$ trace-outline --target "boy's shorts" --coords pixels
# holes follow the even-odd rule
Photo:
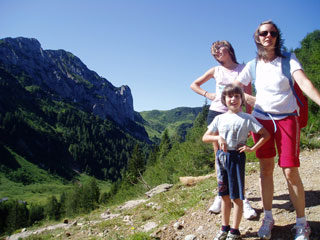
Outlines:
[[[274,132],[275,127],[272,120],[262,120],[257,118],[258,121],[267,129],[270,134],[270,139],[262,146],[256,151],[257,158],[271,158],[276,156],[276,151],[275,144],[276,142],[279,158],[278,165],[283,168],[284,167],[299,167],[300,165],[299,157],[300,147],[300,129],[297,116],[289,116],[284,119],[278,120],[274,120],[276,125],[276,132]],[[258,134],[252,133],[254,142],[257,142],[260,137]]]
[[[238,199],[245,200],[244,193],[244,188],[245,180],[244,182],[245,174],[245,165],[246,157],[245,153],[240,153],[237,151],[232,151],[224,152],[218,149],[216,158],[217,164],[218,191],[218,196],[224,196],[229,195],[231,199]]]

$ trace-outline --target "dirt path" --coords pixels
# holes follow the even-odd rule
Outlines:
[[[316,240],[320,240],[320,149],[313,151],[305,151],[301,153],[301,161],[300,174],[305,187],[306,199],[306,217],[312,229],[312,233],[309,239]],[[161,230],[157,235],[161,239],[175,240],[196,239],[212,239],[220,228],[221,222],[221,218],[220,214],[216,215],[206,212],[211,203],[210,201],[206,209],[190,212],[178,220],[181,228],[177,230],[177,220]],[[291,230],[295,223],[296,216],[293,206],[290,201],[286,182],[281,169],[277,166],[274,173],[275,185],[275,191],[273,205],[273,213],[275,221],[275,226],[272,232],[272,239],[293,239],[294,234]],[[260,226],[263,217],[262,206],[260,200],[258,180],[259,176],[258,171],[252,171],[246,178],[246,190],[247,196],[251,203],[252,207],[256,209],[258,216],[255,220],[249,220],[243,219],[240,225],[240,230],[244,239],[257,239],[257,232]],[[246,168],[250,168],[250,163]]]

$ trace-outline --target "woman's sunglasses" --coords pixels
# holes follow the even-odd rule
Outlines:
[[[261,31],[260,33],[259,31],[259,36],[261,36],[265,37],[269,34],[267,33],[270,33],[271,37],[277,37],[278,35],[279,34],[275,31]]]

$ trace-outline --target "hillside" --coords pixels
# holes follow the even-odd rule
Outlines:
[[[42,48],[40,43],[37,39],[31,38],[18,37],[16,38],[8,38],[0,39],[0,66],[7,70],[8,72],[17,77],[21,86],[30,90],[36,91],[38,94],[42,93],[42,97],[46,96],[48,99],[75,103],[82,110],[92,113],[103,119],[110,118],[119,124],[125,126],[127,122],[134,119],[133,100],[130,88],[124,85],[120,87],[116,87],[109,81],[88,68],[79,58],[71,53],[64,50],[46,50]]]
[[[6,175],[17,171],[15,181],[27,185],[38,180],[32,178],[32,174],[18,164],[16,158],[22,158],[53,175],[57,175],[69,181],[80,172],[88,174],[100,179],[115,181],[120,178],[120,171],[125,167],[133,147],[137,144],[147,145],[150,141],[143,126],[137,124],[134,120],[133,100],[129,86],[115,87],[108,81],[86,67],[82,61],[71,53],[64,50],[44,50],[36,39],[20,38],[5,38],[0,40],[0,148],[2,155],[0,162],[0,171]],[[22,175],[28,175],[32,180],[23,178]]]
[[[130,201],[123,205],[100,209],[89,215],[68,220],[69,224],[53,224],[50,228],[43,226],[25,230],[21,233],[13,235],[7,240],[18,239],[18,237],[29,236],[25,239],[80,239],[115,239],[135,239],[139,240],[150,239],[161,239],[165,240],[182,239],[204,240],[213,238],[220,225],[220,215],[209,214],[207,211],[215,195],[212,191],[217,183],[211,178],[191,187],[187,187],[178,182],[169,191],[155,195],[150,198],[143,197],[135,201]],[[305,186],[306,198],[306,215],[312,230],[311,240],[320,240],[320,179],[317,175],[320,169],[320,163],[317,158],[320,154],[320,150],[301,152],[301,161],[300,174]],[[273,211],[276,222],[273,232],[273,239],[293,239],[291,229],[295,221],[295,214],[289,198],[286,184],[280,168],[276,167],[274,178],[276,182],[275,186],[274,207]],[[248,197],[258,214],[258,218],[251,221],[243,219],[241,223],[241,230],[243,239],[257,239],[256,234],[263,216],[260,200],[258,182],[259,175],[257,163],[248,163],[247,167],[246,190]],[[39,238],[33,237],[36,233]]]
[[[162,132],[167,129],[170,137],[175,135],[179,136],[183,140],[184,140],[187,132],[192,126],[195,119],[202,109],[201,107],[196,108],[182,107],[177,108],[165,111],[156,110],[139,112],[144,120],[144,127],[145,127],[150,139],[156,142],[159,142]]]

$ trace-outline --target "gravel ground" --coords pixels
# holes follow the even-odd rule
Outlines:
[[[161,239],[176,240],[184,240],[191,239],[195,240],[202,239],[213,239],[216,233],[220,229],[221,223],[221,218],[220,214],[217,215],[208,213],[208,209],[212,202],[208,202],[207,208],[190,212],[177,221],[172,222],[167,226],[159,230],[156,235]],[[301,154],[301,161],[300,174],[304,185],[306,196],[306,217],[312,229],[311,240],[320,239],[320,158],[320,150],[304,151]],[[294,209],[289,197],[287,185],[281,169],[277,165],[274,173],[275,189],[273,205],[273,213],[275,221],[275,225],[272,234],[272,239],[293,239],[294,235],[294,231],[290,230],[294,227],[296,217]],[[246,190],[247,196],[252,206],[256,211],[258,215],[256,219],[252,220],[243,219],[240,225],[240,229],[243,239],[257,239],[257,232],[263,218],[262,206],[260,201],[259,188],[259,171],[252,171],[246,178]]]

